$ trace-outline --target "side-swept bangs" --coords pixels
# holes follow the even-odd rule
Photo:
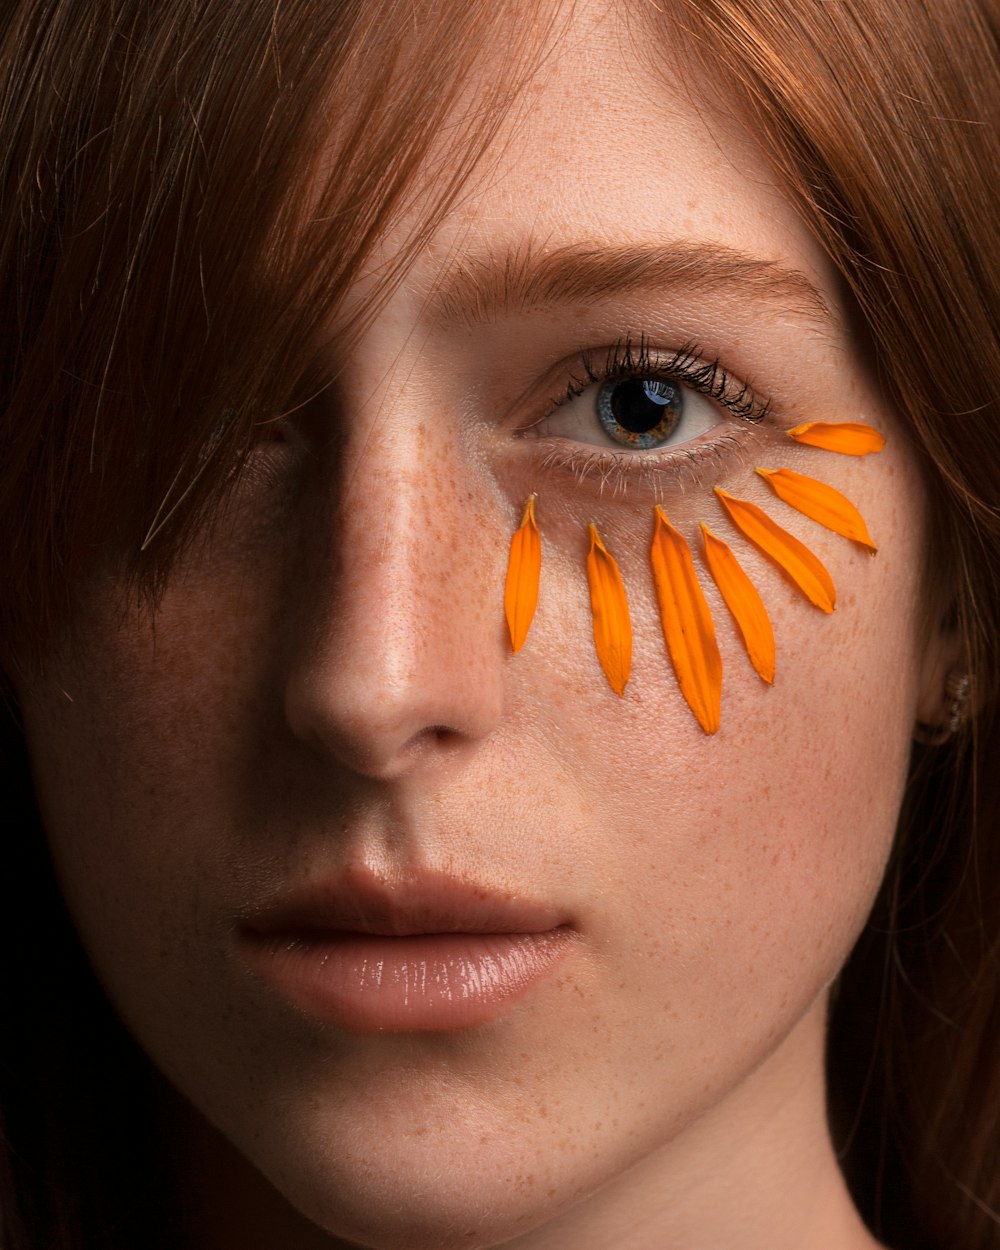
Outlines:
[[[308,364],[318,325],[330,317],[409,194],[433,143],[437,176],[418,229],[369,291],[372,308],[456,196],[499,120],[517,52],[517,29],[496,38],[503,6],[446,0],[416,7],[403,0],[250,0],[110,0],[105,6],[69,0],[23,0],[8,6],[0,28],[0,214],[0,294],[5,331],[0,366],[0,665],[36,661],[51,634],[71,621],[74,590],[95,568],[112,564],[142,592],[154,590],[221,494],[256,425],[281,413]],[[489,47],[494,89],[442,139],[443,124],[473,63]]]

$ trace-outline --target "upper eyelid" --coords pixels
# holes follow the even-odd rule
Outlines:
[[[732,374],[717,356],[713,361],[705,357],[696,343],[688,342],[678,349],[660,350],[653,346],[644,334],[638,338],[638,354],[636,358],[635,340],[627,335],[606,349],[581,349],[577,358],[585,373],[585,379],[571,375],[563,395],[553,399],[533,425],[539,424],[554,413],[560,406],[589,388],[613,377],[652,373],[677,382],[712,398],[733,415],[758,424],[768,416],[772,407],[771,398],[760,393],[752,381],[745,381]],[[603,351],[604,366],[594,364]],[[711,378],[718,382],[718,387],[709,384]]]

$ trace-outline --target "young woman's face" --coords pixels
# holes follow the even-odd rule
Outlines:
[[[641,1244],[630,1219],[656,1233],[724,1219],[767,1220],[776,1200],[764,1184],[748,1204],[746,1179],[777,1164],[803,1189],[817,1160],[824,995],[863,923],[889,851],[919,699],[938,669],[924,647],[920,602],[923,496],[905,443],[850,347],[834,277],[743,130],[689,90],[690,74],[669,53],[638,58],[616,15],[583,4],[474,183],[347,360],[330,325],[320,347],[335,387],[265,438],[231,508],[173,578],[154,621],[120,610],[114,587],[98,587],[76,646],[20,691],[47,829],[69,906],[110,997],[144,1047],[195,1109],[301,1212],[341,1238],[381,1247],[489,1246],[551,1223],[552,1245]],[[706,736],[682,698],[664,647],[648,557],[655,503],[689,540],[717,628],[725,672],[720,731]],[[681,422],[663,446],[625,451],[600,422],[595,383],[609,360],[653,379],[682,353],[718,368],[707,396],[688,386]],[[837,612],[821,614],[730,526],[712,489],[755,500],[823,560],[839,588]],[[635,627],[634,672],[622,698],[612,691],[596,659],[585,566],[590,521],[619,562]],[[700,521],[729,541],[768,606],[778,641],[774,688],[757,678],[701,556]],[[858,505],[880,550],[876,558],[776,500],[754,467],[789,467],[832,484]],[[539,609],[523,650],[512,655],[502,611],[509,540],[533,491],[543,548]],[[803,421],[864,421],[886,433],[887,450],[861,460],[792,443],[783,431]],[[725,407],[747,384],[751,389],[756,423]]]

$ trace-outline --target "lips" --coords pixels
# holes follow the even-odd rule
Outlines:
[[[352,1031],[439,1031],[468,1028],[492,1020],[530,992],[572,950],[575,934],[564,915],[551,906],[443,875],[419,874],[392,883],[355,871],[283,896],[250,915],[239,927],[240,942],[253,970],[281,997],[307,1015]]]

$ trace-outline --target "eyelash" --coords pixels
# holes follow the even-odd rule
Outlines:
[[[761,397],[750,384],[733,379],[717,358],[706,362],[697,345],[691,341],[666,358],[653,354],[644,334],[635,346],[630,336],[618,341],[606,353],[602,363],[598,363],[598,352],[583,351],[579,358],[583,376],[571,376],[564,392],[547,405],[545,413],[535,424],[539,425],[561,406],[579,396],[591,386],[639,375],[648,375],[672,382],[678,382],[711,399],[740,421],[753,425],[763,422],[770,412],[771,400]],[[596,478],[601,485],[623,495],[633,484],[658,484],[663,470],[685,468],[696,483],[710,461],[721,461],[723,453],[744,446],[737,433],[733,431],[709,442],[686,448],[684,444],[658,451],[620,453],[610,449],[580,451],[580,447],[557,446],[547,451],[541,467],[570,470],[579,482]]]
[[[603,365],[595,365],[596,353],[588,351],[581,354],[580,361],[585,378],[571,377],[563,397],[549,411],[581,394],[592,385],[612,380],[646,374],[671,382],[681,382],[718,403],[732,415],[746,421],[758,423],[764,420],[770,410],[770,401],[760,398],[749,384],[739,382],[731,377],[717,358],[710,362],[703,361],[697,344],[688,343],[665,360],[652,355],[646,338],[642,335],[636,350],[630,338],[621,339],[607,352]]]

